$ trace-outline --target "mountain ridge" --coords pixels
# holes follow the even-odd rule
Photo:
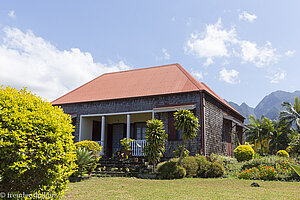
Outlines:
[[[284,102],[288,102],[293,103],[295,98],[296,97],[300,97],[300,90],[297,90],[293,92],[288,92],[281,90],[277,90],[267,95],[259,102],[255,108],[248,106],[244,101],[243,103],[239,105],[231,101],[227,101],[230,105],[246,118],[244,123],[248,124],[249,122],[249,116],[251,115],[255,116],[259,118],[263,115],[268,118],[272,120],[277,120],[282,109],[281,104]]]

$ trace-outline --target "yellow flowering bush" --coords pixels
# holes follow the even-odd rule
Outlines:
[[[64,114],[62,109],[57,107],[53,107],[50,103],[43,100],[25,89],[18,90],[8,87],[4,88],[0,86],[0,191],[7,192],[34,194],[38,194],[49,193],[50,199],[54,197],[58,198],[62,196],[68,182],[68,178],[75,170],[76,166],[75,162],[76,158],[75,148],[72,134],[73,128],[70,117],[66,114]]]

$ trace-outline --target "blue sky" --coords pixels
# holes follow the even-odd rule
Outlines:
[[[0,8],[0,84],[7,85],[18,88],[25,86],[42,97],[52,100],[88,81],[106,72],[154,66],[172,63],[179,63],[199,80],[204,82],[222,97],[240,104],[244,102],[254,107],[266,95],[276,90],[283,90],[291,92],[299,90],[300,80],[299,56],[300,48],[300,1],[157,1],[25,1],[1,1]]]

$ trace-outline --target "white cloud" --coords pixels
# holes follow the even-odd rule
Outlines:
[[[198,80],[202,80],[203,78],[203,73],[201,72],[194,72],[193,70],[192,75],[198,79]]]
[[[230,56],[229,52],[228,52],[227,48],[231,43],[235,43],[237,42],[236,37],[236,32],[234,28],[228,31],[224,29],[223,28],[221,24],[221,19],[219,19],[217,23],[212,25],[206,25],[206,30],[201,34],[191,34],[189,39],[186,44],[185,48],[185,52],[188,54],[192,54],[200,58],[211,58],[211,59],[215,57],[226,57]]]
[[[206,62],[203,64],[206,66],[213,64],[215,58],[227,58],[234,57],[241,58],[243,63],[249,62],[253,63],[257,66],[263,66],[272,64],[277,63],[280,56],[276,54],[276,49],[272,47],[272,43],[268,42],[263,46],[259,46],[254,42],[249,41],[240,39],[239,38],[234,27],[229,30],[225,30],[222,26],[220,18],[216,24],[206,25],[204,32],[200,33],[192,33],[186,43],[184,49],[186,54],[193,55],[198,58],[205,58]]]
[[[221,80],[231,84],[239,83],[240,81],[238,80],[238,76],[239,72],[233,69],[231,70],[226,70],[224,67],[219,73],[219,80]]]
[[[176,18],[174,16],[171,18],[171,22],[176,22]]]
[[[49,42],[40,37],[35,36],[32,31],[23,32],[16,28],[7,27],[3,30],[5,34],[3,41],[0,45],[0,85],[7,85],[18,88],[26,87],[38,95],[51,101],[52,100],[67,92],[104,73],[109,72],[130,69],[123,61],[113,64],[105,64],[97,62],[94,62],[92,55],[87,52],[83,52],[77,48],[73,48],[69,50],[59,50]]]
[[[9,10],[8,16],[14,19],[15,17],[16,19],[15,11],[11,10],[10,12]]]
[[[253,42],[245,41],[240,41],[241,47],[241,57],[244,62],[251,62],[255,64],[257,65],[255,66],[262,66],[267,65],[278,62],[278,58],[279,56],[275,54],[276,49],[271,46],[273,45],[269,42],[267,42],[265,46],[261,47],[257,47],[257,44]]]
[[[289,50],[285,52],[285,55],[287,56],[291,56],[297,51],[293,50]]]
[[[281,71],[273,73],[271,76],[266,76],[266,79],[267,77],[270,81],[270,83],[278,83],[283,80],[285,80],[287,73],[284,71]]]
[[[240,15],[239,13],[239,18],[240,20],[244,20],[249,22],[253,22],[256,18],[257,20],[257,16],[255,14],[251,14],[245,11],[243,11]]]
[[[170,59],[170,55],[164,47],[162,50],[162,52],[164,56],[162,57],[166,60],[169,60]]]
[[[170,55],[167,51],[167,49],[163,48],[162,47],[162,52],[163,56],[159,57],[156,57],[156,59],[157,61],[168,60],[170,59]]]
[[[208,66],[214,63],[213,59],[210,57],[209,56],[206,60],[206,63],[205,61],[204,66]]]

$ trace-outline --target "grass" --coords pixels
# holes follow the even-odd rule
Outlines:
[[[298,182],[261,181],[255,181],[260,184],[261,187],[255,188],[249,186],[253,181],[249,180],[242,180],[230,178],[216,179],[187,178],[176,180],[155,180],[131,178],[121,178],[116,177],[112,178],[93,178],[81,182],[69,184],[69,189],[65,194],[64,199],[152,199],[232,199],[300,199],[300,183]]]

